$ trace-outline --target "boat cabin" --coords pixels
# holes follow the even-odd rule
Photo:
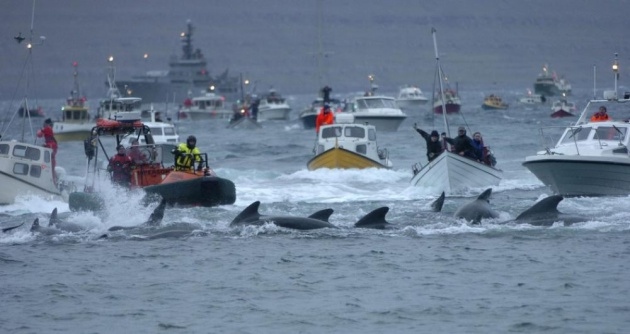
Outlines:
[[[219,109],[224,108],[225,101],[223,97],[212,93],[207,93],[203,96],[192,98],[192,107],[200,109]]]
[[[346,104],[344,111],[353,112],[366,112],[375,109],[399,109],[395,99],[390,97],[380,96],[368,96],[366,97],[359,97],[355,98],[353,102]]]
[[[133,121],[141,119],[141,109],[142,99],[137,97],[119,97],[111,99],[101,100],[98,112],[99,117],[119,121]]]
[[[9,175],[13,178],[35,185],[40,188],[50,191],[56,189],[53,179],[52,172],[52,150],[44,147],[13,141],[4,141],[0,143],[0,160],[0,170],[5,174]]]

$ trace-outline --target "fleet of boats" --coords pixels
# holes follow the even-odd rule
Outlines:
[[[317,136],[316,145],[314,149],[315,156],[308,161],[307,166],[308,170],[314,170],[322,168],[354,169],[375,168],[391,168],[393,165],[389,158],[389,152],[385,149],[380,149],[377,144],[376,133],[377,127],[368,123],[355,123],[354,116],[348,113],[337,113],[335,116],[335,124],[321,126]]]

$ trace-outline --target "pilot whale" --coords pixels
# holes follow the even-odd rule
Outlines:
[[[461,207],[455,212],[454,216],[457,218],[462,218],[470,223],[475,224],[479,224],[483,218],[498,218],[499,214],[494,210],[491,207],[489,203],[489,199],[492,193],[492,188],[488,188],[483,192],[473,201],[468,203]]]
[[[509,223],[528,224],[536,226],[551,226],[556,222],[562,221],[565,227],[576,223],[585,222],[589,220],[587,217],[564,214],[557,209],[558,204],[565,198],[560,195],[551,195],[537,202],[531,207],[520,214],[513,220],[505,222],[503,223]]]
[[[332,209],[326,209],[318,211],[307,217],[283,216],[265,216],[260,214],[259,211],[260,201],[255,201],[246,208],[234,218],[230,224],[231,227],[246,225],[250,225],[261,226],[267,223],[272,223],[281,227],[300,230],[308,230],[326,228],[335,228],[337,227],[328,221],[334,210]]]

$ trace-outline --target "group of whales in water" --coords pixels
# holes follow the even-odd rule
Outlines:
[[[276,215],[261,215],[259,211],[260,201],[255,201],[236,216],[230,223],[230,227],[247,226],[262,226],[269,223],[285,228],[299,230],[311,230],[325,228],[338,228],[328,221],[334,210],[330,208],[318,211],[307,217]],[[497,224],[528,224],[536,226],[550,226],[557,222],[561,222],[566,226],[576,223],[587,221],[585,217],[568,215],[558,211],[557,206],[564,198],[559,195],[551,195],[539,201],[512,220],[501,222]],[[139,239],[144,240],[173,237],[182,237],[191,235],[199,228],[190,224],[171,224],[167,226],[161,226],[167,202],[163,199],[158,206],[154,209],[148,220],[139,225],[131,226],[112,226],[107,232],[126,231],[132,231],[134,235],[140,234]],[[493,191],[490,187],[473,200],[458,208],[454,214],[455,218],[462,219],[471,224],[480,224],[483,220],[499,218],[499,214],[491,207],[489,199]],[[40,225],[39,218],[34,219],[30,232],[48,235],[82,231],[86,229],[80,225],[60,219],[55,208],[51,214],[48,225]],[[354,228],[391,229],[400,227],[387,221],[385,217],[389,210],[388,206],[384,206],[371,211],[360,219],[354,224]],[[443,193],[431,203],[431,212],[441,212],[445,199],[445,194]],[[3,233],[19,228],[25,223],[1,229]],[[101,238],[108,238],[111,234],[102,234]]]

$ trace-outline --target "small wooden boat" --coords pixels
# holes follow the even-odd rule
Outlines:
[[[508,109],[509,105],[503,101],[500,97],[493,94],[490,95],[484,98],[484,101],[482,105],[482,109],[487,110],[503,110]]]

